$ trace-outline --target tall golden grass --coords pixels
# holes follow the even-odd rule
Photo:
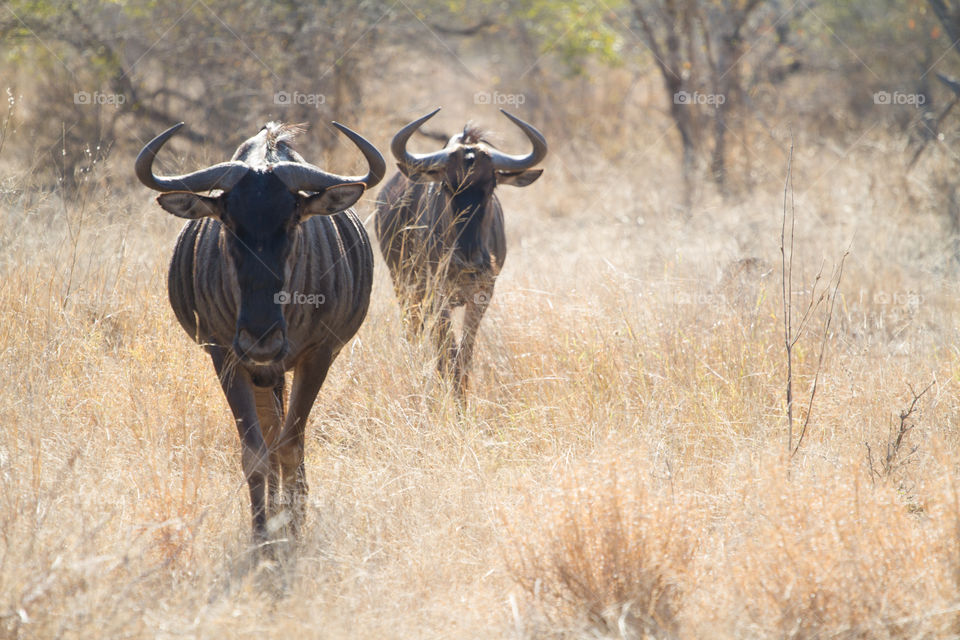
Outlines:
[[[821,339],[828,345],[807,436],[795,457],[786,453],[785,378],[778,248],[785,155],[767,141],[754,194],[728,203],[704,190],[689,215],[678,210],[680,182],[657,147],[625,149],[615,162],[587,146],[572,154],[556,143],[541,182],[525,190],[503,190],[510,252],[478,341],[471,395],[462,410],[437,374],[431,345],[406,342],[387,273],[379,259],[370,314],[359,334],[336,361],[311,417],[307,449],[310,500],[304,539],[291,558],[257,564],[250,553],[248,504],[235,431],[208,358],[180,330],[166,300],[165,269],[180,222],[165,215],[130,177],[128,157],[91,171],[78,193],[37,190],[29,175],[8,174],[0,202],[0,631],[3,637],[388,637],[948,638],[960,633],[958,418],[957,286],[937,191],[921,177],[905,180],[896,144],[878,133],[844,154],[799,138],[795,160],[797,216],[796,298],[801,309],[821,260],[829,266],[853,242],[829,334],[817,317],[794,351],[798,421],[804,419]],[[880,466],[913,393],[929,384],[888,472]],[[372,194],[358,208],[363,219],[372,214]],[[633,134],[652,142],[655,130]]]

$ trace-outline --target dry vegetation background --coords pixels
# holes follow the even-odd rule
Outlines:
[[[784,5],[764,2],[751,19],[739,94],[728,113],[724,185],[711,175],[712,107],[698,106],[696,165],[687,177],[671,102],[633,14],[638,8],[653,20],[674,3],[629,3],[289,3],[15,2],[0,6],[3,89],[10,98],[0,137],[0,637],[657,638],[946,638],[960,635],[960,381],[955,122],[946,109],[953,95],[932,76],[960,65],[929,3],[897,2]],[[238,439],[208,357],[180,330],[166,299],[166,267],[181,222],[163,213],[132,175],[132,160],[143,140],[182,118],[196,135],[164,151],[163,169],[171,172],[225,159],[267,119],[307,120],[313,129],[298,145],[307,159],[344,172],[360,162],[325,124],[335,115],[385,150],[399,125],[442,104],[435,130],[450,134],[471,118],[497,131],[503,148],[519,153],[525,143],[492,105],[476,103],[476,92],[525,98],[510,109],[542,128],[552,146],[542,179],[527,189],[503,189],[510,253],[480,333],[472,395],[462,411],[438,378],[429,346],[406,343],[389,280],[379,255],[370,316],[330,371],[308,428],[307,467],[311,489],[306,532],[298,551],[278,564],[252,562]],[[793,331],[810,302],[819,300],[793,349],[794,427],[788,444],[780,241],[794,210]],[[705,34],[722,17],[751,3],[702,2]],[[277,105],[275,91],[324,94],[322,107]],[[874,90],[926,96],[924,107],[875,104]],[[78,91],[126,97],[124,105],[75,103]],[[368,222],[377,195],[370,192],[357,208]],[[793,188],[783,200],[791,143]],[[438,141],[420,137],[414,148],[427,151]],[[788,58],[782,77],[764,71]],[[831,277],[848,247],[842,278]]]

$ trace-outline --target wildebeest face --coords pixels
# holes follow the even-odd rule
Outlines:
[[[450,199],[454,225],[455,241],[455,256],[469,269],[483,270],[490,266],[490,256],[483,243],[483,230],[489,203],[496,185],[495,171],[489,154],[480,145],[458,146],[452,153],[445,168],[442,180],[443,189]]]
[[[281,361],[288,354],[287,327],[284,316],[285,288],[291,265],[290,261],[298,225],[313,215],[330,215],[350,207],[363,194],[364,184],[355,183],[332,186],[321,193],[309,196],[291,193],[284,183],[270,171],[255,171],[251,170],[228,192],[214,199],[186,192],[172,192],[158,196],[158,202],[168,211],[185,218],[214,217],[222,224],[221,238],[228,280],[239,294],[239,306],[233,348],[239,358],[246,363],[265,365]]]
[[[433,178],[442,182],[443,188],[449,197],[455,225],[455,258],[462,262],[464,267],[472,271],[484,271],[490,267],[490,255],[483,241],[486,229],[491,222],[489,218],[489,204],[497,184],[509,184],[515,186],[526,186],[540,177],[541,169],[529,170],[511,173],[496,170],[493,160],[485,143],[467,145],[461,144],[453,148],[442,174],[435,173]]]
[[[294,239],[294,233],[297,223],[297,198],[270,172],[250,172],[224,197],[221,221],[223,226],[222,245],[234,273],[235,285],[239,292],[240,302],[233,348],[241,359],[265,364],[280,361],[289,349],[286,337],[286,324],[279,301],[286,281],[287,261]]]
[[[521,129],[533,145],[533,149],[529,154],[518,156],[502,153],[488,143],[482,130],[468,123],[460,134],[453,136],[442,150],[425,154],[417,154],[407,151],[406,144],[412,134],[437,113],[439,109],[411,122],[397,132],[391,143],[391,149],[398,162],[399,170],[411,181],[439,183],[448,198],[445,204],[454,221],[448,228],[454,237],[453,257],[465,273],[486,272],[490,266],[490,257],[484,241],[490,224],[490,202],[497,185],[527,186],[539,177],[543,170],[531,168],[545,157],[547,150],[546,142],[542,135],[530,125],[504,111],[503,113]]]

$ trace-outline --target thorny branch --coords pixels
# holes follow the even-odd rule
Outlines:
[[[937,382],[934,380],[918,393],[908,384],[912,396],[912,400],[908,407],[902,410],[899,415],[899,425],[896,432],[887,442],[885,455],[879,471],[874,464],[873,453],[869,443],[864,443],[867,450],[868,463],[873,478],[887,478],[897,469],[903,466],[918,449],[917,445],[913,446],[907,454],[901,457],[900,452],[904,442],[904,437],[916,426],[910,419],[917,410],[917,406],[920,400]]]

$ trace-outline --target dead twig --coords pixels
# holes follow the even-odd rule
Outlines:
[[[787,419],[787,450],[792,449],[793,425],[792,366],[792,351],[795,341],[791,340],[792,332],[792,272],[794,249],[795,214],[792,189],[790,189],[791,203],[790,255],[788,261],[785,249],[785,241],[787,214],[787,199],[788,189],[792,184],[792,161],[794,145],[791,139],[785,182],[780,245],[781,257],[781,275],[784,333],[784,341],[787,357],[786,403]]]
[[[791,457],[797,454],[805,436],[812,414],[813,404],[816,393],[825,355],[830,326],[832,322],[833,312],[842,276],[846,257],[849,255],[849,246],[842,256],[834,275],[831,279],[834,283],[832,291],[829,297],[829,304],[825,315],[817,366],[804,420],[798,439],[796,447],[791,453]],[[821,301],[829,289],[821,293]]]
[[[795,251],[795,230],[796,222],[792,170],[792,162],[794,145],[791,139],[784,189],[780,245],[783,327],[783,337],[787,360],[786,395],[787,431],[787,449],[792,459],[798,452],[808,431],[814,403],[825,358],[829,332],[846,258],[850,251],[849,245],[824,288],[818,290],[825,265],[822,261],[810,289],[810,299],[795,330],[793,320],[793,266]],[[828,301],[823,323],[822,334],[816,370],[807,403],[807,409],[795,447],[794,445],[793,350],[824,301]],[[789,240],[787,236],[788,216],[787,200],[790,196],[789,220]]]
[[[892,427],[890,436],[885,446],[885,455],[881,463],[881,468],[877,469],[874,463],[873,452],[868,442],[864,443],[867,450],[867,457],[872,479],[885,479],[890,477],[894,471],[904,466],[918,449],[919,445],[914,445],[909,452],[901,456],[901,450],[903,446],[905,437],[916,425],[910,419],[918,409],[918,404],[921,399],[934,385],[936,381],[934,380],[918,393],[908,384],[912,397],[911,401],[908,407],[899,412],[899,424],[894,434]]]

